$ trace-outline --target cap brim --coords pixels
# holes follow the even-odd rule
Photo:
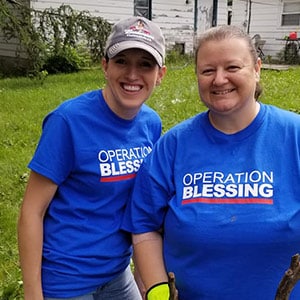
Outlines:
[[[160,67],[162,67],[163,63],[162,56],[152,47],[144,43],[143,43],[136,41],[125,41],[117,43],[117,45],[114,45],[107,50],[107,54],[109,58],[112,58],[119,53],[125,50],[131,49],[135,48],[144,50],[151,54],[155,59]],[[112,51],[110,50],[113,49]]]

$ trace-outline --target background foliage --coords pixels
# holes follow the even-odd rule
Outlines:
[[[4,34],[7,41],[14,38],[20,41],[20,46],[17,50],[19,57],[22,52],[25,52],[28,62],[26,72],[38,76],[40,71],[47,71],[48,73],[71,72],[77,71],[82,67],[100,61],[104,53],[105,42],[111,30],[111,26],[107,21],[100,17],[92,17],[89,12],[85,11],[78,12],[74,10],[68,5],[62,5],[56,9],[51,8],[40,11],[29,8],[27,5],[14,1],[0,0],[0,29]]]

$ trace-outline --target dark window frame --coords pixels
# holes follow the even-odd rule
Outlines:
[[[281,19],[281,26],[300,26],[300,1],[283,1]]]

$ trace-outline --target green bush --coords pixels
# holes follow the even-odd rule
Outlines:
[[[186,65],[192,62],[193,62],[193,58],[191,55],[187,54],[181,54],[177,51],[173,49],[166,52],[166,65]]]
[[[80,70],[80,68],[88,66],[91,62],[87,60],[86,55],[82,54],[81,54],[74,48],[70,47],[66,47],[62,49],[57,53],[54,53],[49,56],[46,60],[45,64],[43,65],[42,69],[46,71],[50,74],[65,73],[69,73],[76,72]]]
[[[56,73],[61,72],[65,73],[78,71],[79,68],[89,66],[91,61],[98,63],[104,54],[104,48],[105,42],[111,30],[111,24],[102,18],[91,16],[89,12],[85,11],[80,12],[73,10],[71,6],[64,4],[57,8],[49,8],[43,11],[37,11],[20,2],[9,2],[5,0],[0,0],[0,33],[2,31],[8,43],[11,39],[15,39],[21,43],[17,50],[16,56],[25,55],[27,62],[26,72],[31,75],[38,76],[44,67],[48,73]],[[85,49],[83,57],[80,51],[81,45]]]

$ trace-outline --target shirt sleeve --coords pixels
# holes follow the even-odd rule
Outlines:
[[[127,205],[122,227],[123,229],[133,233],[141,233],[158,230],[162,227],[167,210],[169,201],[172,197],[174,193],[173,173],[172,168],[173,158],[172,145],[171,148],[163,137],[155,145],[151,153],[147,156],[137,174],[134,186],[129,203]]]
[[[74,154],[72,139],[72,135],[69,127],[63,116],[56,111],[55,111],[46,116],[43,123],[42,134],[33,157],[28,166],[32,170],[50,179],[58,185],[66,179],[72,169]]]

